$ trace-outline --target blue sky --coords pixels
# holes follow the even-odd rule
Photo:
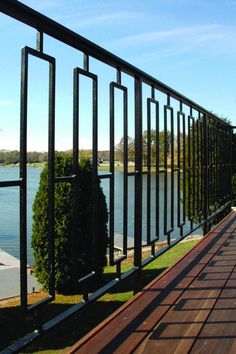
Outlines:
[[[204,107],[230,119],[236,126],[236,40],[236,0],[88,0],[24,0],[23,2],[115,54],[165,83]],[[0,72],[0,114],[1,118],[0,133],[0,148],[19,148],[20,48],[25,45],[35,47],[35,31],[5,16],[0,13],[0,39],[1,43]],[[56,122],[57,126],[56,147],[60,149],[67,149],[72,147],[72,67],[82,67],[82,54],[46,37],[45,42],[45,52],[57,58],[57,95]],[[47,86],[48,64],[30,58],[30,73],[28,150],[46,150],[47,132]],[[99,88],[101,94],[99,110],[100,121],[99,126],[99,149],[108,148],[108,135],[109,131],[108,116],[109,112],[108,101],[108,82],[115,80],[115,70],[107,69],[92,61],[90,69],[104,79]],[[81,119],[81,127],[80,146],[86,148],[90,147],[91,127],[91,82],[84,80],[85,91],[81,113],[82,117],[86,115],[86,119]],[[129,108],[130,123],[128,135],[133,135],[133,109]],[[116,135],[117,141],[122,135],[122,129],[117,124]],[[128,78],[123,78],[128,89],[131,85]],[[122,102],[121,94],[117,92],[117,102]],[[123,112],[115,112],[119,117]],[[132,91],[129,96],[132,100]]]

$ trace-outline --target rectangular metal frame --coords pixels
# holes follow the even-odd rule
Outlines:
[[[155,243],[159,240],[160,230],[159,222],[160,214],[159,206],[160,202],[159,189],[159,102],[153,98],[147,98],[147,171],[147,229],[147,245],[151,245]],[[151,105],[155,105],[155,123],[156,127],[155,128],[156,134],[155,139],[156,149],[155,153],[156,153],[155,165],[156,169],[155,178],[156,189],[155,196],[156,205],[155,216],[155,226],[156,224],[155,233],[155,238],[151,237],[151,178],[151,139],[150,135],[151,129]]]
[[[127,234],[128,212],[128,197],[127,199],[128,191],[128,147],[127,143],[128,137],[128,121],[127,106],[128,102],[127,93],[127,88],[120,84],[115,82],[111,82],[110,85],[110,207],[109,209],[110,213],[110,217],[109,240],[110,244],[109,253],[110,265],[115,265],[120,264],[123,260],[127,258]],[[123,169],[124,167],[123,176],[123,255],[119,257],[114,258],[114,181],[115,177],[114,170],[114,156],[115,134],[115,89],[119,90],[123,92],[123,141],[124,145],[123,149]]]
[[[27,46],[22,49],[21,76],[21,90],[20,135],[20,273],[21,295],[21,305],[26,311],[27,307],[27,225],[27,132],[28,98],[28,59],[29,55],[48,62],[49,64],[49,94],[48,147],[48,220],[49,228],[48,232],[49,236],[49,265],[50,269],[49,274],[49,297],[45,298],[44,302],[52,301],[55,296],[55,285],[54,262],[54,163],[55,141],[55,58],[40,52]],[[30,310],[36,307],[37,303],[27,308]],[[42,306],[42,300],[38,305]]]
[[[98,177],[97,164],[97,156],[98,134],[98,76],[92,73],[87,70],[77,67],[74,68],[73,91],[73,166],[74,182],[78,182],[79,156],[79,120],[80,122],[79,111],[80,100],[79,96],[80,90],[79,77],[82,76],[86,77],[92,80],[92,161],[93,189],[92,193],[93,197],[92,218],[91,222],[92,224],[92,253],[92,268],[97,270],[96,264],[96,260],[97,244],[98,240],[96,236],[97,225],[96,224],[97,217],[96,216],[98,205],[98,198],[96,185],[96,181]],[[75,224],[78,220],[76,214],[79,207],[77,195],[78,191],[78,184],[73,182],[73,190],[74,196],[73,200],[74,222]],[[88,282],[89,279],[95,275],[95,271],[88,271],[88,274],[81,279],[78,279],[79,282]],[[89,70],[89,59],[87,56],[84,61],[84,67]],[[75,260],[76,254],[76,245],[74,245],[73,252],[73,257]],[[76,225],[74,225],[74,230],[76,230]],[[74,236],[74,241],[76,238]]]
[[[169,105],[165,105],[164,108],[164,171],[165,169],[164,176],[164,233],[167,237],[167,243],[170,244],[170,239],[171,239],[170,235],[174,229],[174,108]],[[170,206],[170,228],[168,228],[168,221],[167,217],[168,207],[168,169],[167,156],[168,146],[167,139],[168,131],[167,122],[167,118],[168,110],[170,113],[170,138],[171,160],[171,167],[170,165],[171,173],[171,188],[170,195],[171,193]]]
[[[178,159],[177,163],[178,167],[178,174],[177,201],[177,224],[180,229],[180,233],[182,237],[183,234],[183,226],[185,225],[186,221],[185,213],[186,207],[185,208],[186,194],[186,172],[185,159],[186,161],[185,146],[186,137],[185,134],[185,113],[181,111],[177,111],[177,135],[178,143],[177,141],[178,147]],[[181,173],[182,175],[182,179],[183,183],[182,188],[183,192],[182,193],[182,209],[181,206]],[[182,120],[182,145],[181,142],[181,118]],[[181,152],[181,144],[182,146],[182,155]],[[182,219],[181,216],[181,208],[182,210]],[[182,157],[182,161],[181,163],[181,159]]]

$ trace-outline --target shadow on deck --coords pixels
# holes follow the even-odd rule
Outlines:
[[[236,213],[232,212],[193,249],[173,266],[164,272],[144,289],[81,340],[72,347],[70,353],[127,353],[131,352],[142,353],[201,353],[236,353]]]

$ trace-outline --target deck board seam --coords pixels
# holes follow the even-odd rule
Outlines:
[[[155,328],[159,326],[165,316],[175,307],[181,296],[183,296],[183,295],[186,290],[188,291],[189,288],[204,270],[204,269],[208,267],[210,261],[217,255],[218,251],[217,249],[210,259],[205,265],[194,277],[192,280],[185,288],[175,300],[175,301],[166,311],[160,318],[153,328],[151,329],[150,330],[145,337],[146,338],[141,339],[139,343],[135,346],[134,351],[138,349],[138,348],[153,331]],[[222,292],[225,288],[229,279],[230,279],[231,275],[235,269],[236,266],[236,264],[225,281],[225,283],[220,292],[218,295],[218,297],[216,298],[213,306],[216,306],[215,305],[219,298]],[[228,242],[229,235],[225,241],[220,245],[218,249],[220,249]],[[213,307],[210,312],[211,313],[213,309]],[[175,289],[176,288],[172,289],[175,290]],[[202,328],[204,326],[203,324]]]

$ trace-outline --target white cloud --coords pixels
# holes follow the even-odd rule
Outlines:
[[[236,34],[236,26],[227,26],[211,24],[210,25],[194,26],[179,27],[168,30],[152,32],[146,32],[119,38],[112,41],[106,42],[106,46],[109,46],[110,50],[120,48],[120,49],[131,48],[138,49],[141,45],[143,49],[152,46],[151,51],[151,56],[154,52],[153,49],[157,49],[160,56],[164,56],[176,55],[191,51],[196,48],[203,48],[212,54],[226,53],[226,51],[236,51],[236,44],[232,39]]]
[[[140,16],[138,13],[130,11],[121,11],[119,12],[114,12],[105,14],[97,15],[94,16],[90,14],[83,18],[76,20],[71,19],[67,21],[67,26],[79,29],[79,28],[86,27],[96,26],[98,25],[110,23],[117,23],[117,21],[131,20]]]
[[[130,45],[134,45],[138,43],[151,43],[159,41],[165,39],[176,39],[180,38],[185,41],[187,39],[194,39],[199,41],[214,40],[227,34],[228,34],[229,30],[223,26],[211,25],[203,25],[205,26],[181,27],[168,30],[152,32],[146,32],[134,35],[123,37],[116,40],[116,44]]]

